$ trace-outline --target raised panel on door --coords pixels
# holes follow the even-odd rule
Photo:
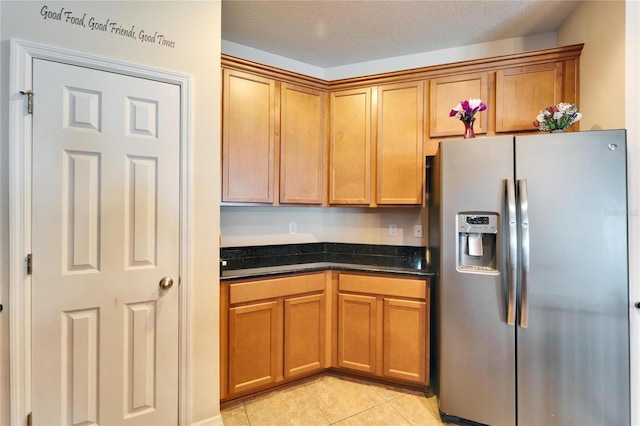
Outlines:
[[[325,350],[325,294],[316,294],[285,299],[284,304],[284,377],[291,377],[319,370],[325,367],[323,359]]]
[[[34,421],[55,424],[176,424],[178,417],[178,293],[177,289],[160,290],[157,283],[166,275],[179,279],[180,87],[171,84],[36,59],[34,63],[34,90],[38,93],[34,110],[33,156],[32,237],[34,265],[32,279],[32,369],[31,398]]]
[[[496,132],[529,131],[537,131],[533,124],[540,110],[548,106],[562,102],[563,86],[563,63],[547,63],[545,64],[531,65],[504,69],[496,71]]]
[[[338,366],[371,373],[375,373],[376,362],[377,318],[376,297],[341,293],[338,296]]]
[[[423,155],[424,97],[423,82],[407,83],[388,85],[378,87],[378,113],[377,155],[376,174],[377,178],[376,199],[377,204],[406,205],[418,205],[422,203],[423,181],[425,164]]]
[[[274,183],[275,145],[276,122],[275,103],[276,93],[274,80],[238,71],[225,69],[223,73],[222,165],[222,201],[235,202],[249,202],[272,203],[274,199],[273,187]]]
[[[229,369],[228,378],[230,395],[276,382],[277,378],[281,373],[281,364],[282,324],[279,318],[277,301],[266,302],[231,308],[229,312]]]
[[[326,93],[320,91],[282,83],[281,88],[280,171],[280,203],[295,204],[322,204],[324,200],[325,186],[325,154],[326,150],[325,133],[325,121]]]
[[[383,305],[383,375],[396,378],[422,383],[426,383],[427,360],[426,351],[427,332],[426,301],[421,301],[385,298]]]
[[[464,126],[458,118],[448,116],[450,111],[461,101],[473,98],[481,99],[486,104],[488,100],[488,73],[484,72],[443,77],[430,80],[429,103],[429,137],[456,136],[462,137],[464,133]],[[474,128],[476,134],[486,133],[488,125],[488,113],[477,113]]]
[[[369,205],[371,198],[371,95],[371,88],[362,88],[331,93],[330,100],[331,107],[330,142],[330,149],[329,204],[352,204]]]

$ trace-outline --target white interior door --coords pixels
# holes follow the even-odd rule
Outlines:
[[[34,424],[78,425],[134,424],[147,425],[178,424],[178,342],[180,106],[180,88],[176,85],[37,59],[33,60],[34,113],[33,120],[32,253],[32,412]],[[173,288],[163,289],[158,285],[163,277],[173,277]]]

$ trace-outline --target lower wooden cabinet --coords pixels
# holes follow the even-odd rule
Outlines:
[[[376,373],[376,343],[378,339],[377,320],[377,299],[373,296],[339,293],[338,298],[338,367],[345,368],[371,373]]]
[[[320,371],[327,367],[326,340],[326,313],[325,292],[326,274],[322,273],[290,276],[279,278],[237,282],[221,285],[221,398],[225,398],[264,389],[286,380]]]
[[[261,303],[256,303],[244,306],[229,308],[229,390],[231,394],[269,384],[275,383],[282,370],[280,361],[282,357],[280,348],[282,340],[282,321],[278,312],[278,300]]]
[[[320,370],[326,366],[324,360],[326,356],[325,352],[326,340],[325,329],[326,319],[325,294],[313,294],[312,295],[288,298],[284,300],[284,377],[289,378]]]
[[[377,376],[403,380],[427,385],[429,375],[429,286],[426,280],[354,274],[340,274],[338,282],[338,316],[337,361],[338,367],[361,372],[371,373]]]
[[[383,298],[383,376],[392,377],[420,383],[427,383],[428,360],[427,353],[428,344],[426,330],[428,322],[426,301]]]
[[[394,277],[372,274],[326,272],[266,279],[226,282],[221,283],[220,314],[221,334],[221,398],[225,400],[242,396],[332,368],[342,371],[424,386],[429,384],[429,283],[427,279]]]

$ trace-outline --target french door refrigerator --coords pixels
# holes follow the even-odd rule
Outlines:
[[[447,419],[459,418],[496,426],[507,425],[629,425],[630,415],[626,163],[626,131],[620,130],[503,136],[441,142],[435,161],[430,219],[430,256],[438,267],[434,298],[437,346],[435,383],[440,410]]]

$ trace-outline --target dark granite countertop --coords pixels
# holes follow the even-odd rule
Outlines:
[[[433,275],[433,271],[425,264],[425,247],[414,247],[334,243],[310,243],[300,244],[222,248],[221,249],[221,259],[227,264],[221,267],[221,281],[265,277],[289,274],[314,272],[326,270],[334,270],[393,274],[418,277],[428,277]]]

